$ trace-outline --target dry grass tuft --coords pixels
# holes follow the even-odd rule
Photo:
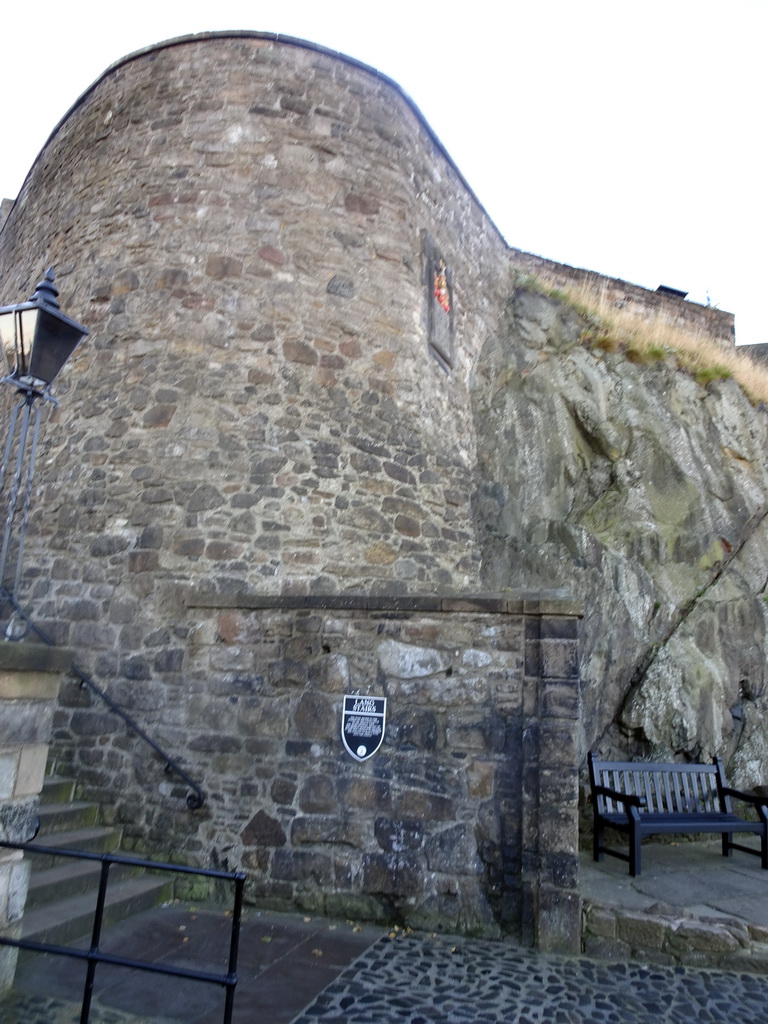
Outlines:
[[[660,316],[650,317],[617,308],[600,295],[585,288],[568,290],[550,288],[544,280],[528,277],[519,281],[521,285],[541,292],[570,305],[586,319],[588,326],[582,331],[581,340],[585,346],[609,352],[623,352],[631,362],[649,365],[660,361],[689,372],[702,387],[716,380],[732,378],[740,385],[753,404],[768,402],[768,367],[757,363],[748,355],[735,348],[726,348],[705,334],[673,325]]]

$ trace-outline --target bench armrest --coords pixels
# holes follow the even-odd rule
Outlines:
[[[646,797],[640,795],[623,793],[606,786],[593,786],[592,792],[596,796],[602,796],[622,803],[627,806],[632,806],[644,809],[647,805]]]
[[[762,806],[768,808],[768,797],[764,797],[742,791],[729,787],[725,787],[721,790],[722,796],[730,797],[757,807]]]

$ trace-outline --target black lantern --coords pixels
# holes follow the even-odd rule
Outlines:
[[[54,283],[54,270],[51,266],[28,301],[10,306],[0,307],[0,343],[14,365],[10,375],[3,380],[24,390],[47,395],[52,383],[80,342],[88,333],[88,329],[62,313],[59,308],[58,291]]]
[[[17,611],[16,601],[22,570],[25,538],[32,496],[32,487],[40,423],[41,407],[46,401],[57,404],[50,391],[51,385],[88,330],[60,312],[52,266],[27,302],[0,307],[0,345],[13,369],[0,382],[14,386],[20,399],[11,412],[0,470],[0,493],[5,492],[8,479],[4,529],[0,546],[0,599],[9,599]],[[26,626],[19,630],[15,610],[6,630],[6,639],[20,639],[26,631]],[[6,580],[6,569],[13,546],[15,526],[15,569],[12,583]]]

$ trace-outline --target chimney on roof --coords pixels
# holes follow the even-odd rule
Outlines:
[[[665,285],[659,285],[656,290],[658,293],[684,299],[687,297],[688,292],[684,291]]]

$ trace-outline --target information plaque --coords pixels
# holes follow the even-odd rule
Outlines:
[[[371,757],[380,747],[384,737],[386,706],[386,698],[354,695],[345,695],[344,699],[341,730],[342,741],[348,753],[356,760],[361,762]]]

